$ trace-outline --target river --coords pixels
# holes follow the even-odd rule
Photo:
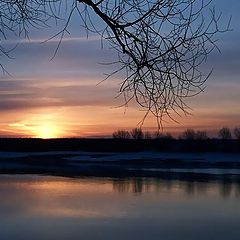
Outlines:
[[[51,176],[31,175],[0,175],[0,234],[2,240],[55,240],[93,240],[105,240],[109,239],[118,240],[191,240],[206,240],[210,239],[225,240],[239,240],[240,212],[240,183],[219,181],[211,181],[213,182],[165,180],[150,178],[131,178],[123,179],[101,178],[71,178]]]

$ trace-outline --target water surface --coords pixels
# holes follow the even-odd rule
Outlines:
[[[0,175],[0,221],[1,239],[8,240],[24,240],[31,239],[38,240],[43,239],[72,240],[111,239],[118,240],[138,239],[157,240],[161,239],[166,240],[201,240],[205,239],[239,240],[240,208],[240,184],[227,182],[208,182],[168,181],[157,179],[143,179],[139,178],[123,179],[71,178],[30,175]]]

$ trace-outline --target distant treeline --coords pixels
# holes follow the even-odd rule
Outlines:
[[[98,139],[71,138],[53,139],[20,138],[2,138],[0,141],[0,151],[17,152],[35,152],[58,151],[76,151],[99,152],[125,152],[148,151],[171,152],[240,152],[240,141],[235,139],[207,139],[201,140],[197,139],[193,140],[189,139],[160,138],[144,139],[122,139],[118,138]]]
[[[113,138],[118,139],[176,139],[169,132],[165,133],[159,131],[152,133],[148,131],[144,131],[140,128],[135,128],[131,130],[130,131],[122,129],[114,131],[112,135]],[[178,139],[189,140],[207,140],[211,138],[207,135],[207,131],[199,131],[201,130],[196,131],[193,129],[189,128],[185,130],[179,135]],[[227,140],[236,139],[240,140],[240,127],[237,127],[232,130],[228,127],[224,127],[218,130],[218,138],[223,140]]]

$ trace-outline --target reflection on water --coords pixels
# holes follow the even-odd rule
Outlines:
[[[164,189],[170,192],[175,190],[182,191],[187,195],[202,195],[207,194],[211,191],[215,191],[219,193],[223,197],[225,198],[233,196],[239,199],[240,195],[240,182],[219,181],[215,182],[207,182],[185,181],[175,181],[155,179],[143,178],[134,178],[132,179],[124,179],[120,180],[120,179],[113,180],[113,190],[118,192],[122,192],[145,193],[152,191],[159,192],[164,190]]]
[[[235,182],[207,182],[169,181],[157,179],[140,178],[126,179],[96,179],[92,178],[78,179],[27,175],[23,176],[3,175],[0,178],[0,219],[1,239],[7,240],[24,239],[91,239],[150,239],[168,239],[172,240],[191,239],[239,239],[238,233],[240,216],[240,184]]]

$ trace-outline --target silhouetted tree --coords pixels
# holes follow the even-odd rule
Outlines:
[[[62,29],[51,38],[60,37],[59,43],[56,48],[57,51],[65,34],[69,34],[69,26],[73,17],[79,16],[79,24],[88,32],[95,32],[103,39],[110,42],[112,48],[117,51],[116,70],[108,76],[121,72],[125,74],[119,90],[119,95],[123,96],[127,105],[133,99],[146,111],[145,118],[150,113],[157,117],[159,128],[162,122],[162,117],[171,117],[171,113],[180,112],[187,113],[188,106],[183,101],[190,96],[194,96],[203,90],[205,81],[210,74],[203,75],[200,69],[201,64],[205,62],[208,56],[216,47],[216,34],[229,30],[229,22],[224,28],[220,22],[221,14],[217,14],[215,10],[210,8],[211,0],[163,0],[159,1],[145,0],[71,0],[26,0],[12,1],[0,1],[0,55],[9,55],[9,49],[4,48],[2,39],[7,39],[9,31],[18,35],[27,37],[32,27],[39,28],[48,27],[54,22],[63,24],[65,18],[65,23]]]
[[[230,129],[226,127],[224,127],[220,129],[218,134],[219,138],[224,139],[222,140],[227,140],[232,139],[232,137]]]
[[[145,133],[144,131],[144,139],[151,139],[152,138],[152,134],[150,132],[146,131]]]
[[[173,139],[175,138],[171,135],[171,133],[166,132],[163,137],[165,139],[170,139],[168,140]]]
[[[131,135],[133,139],[143,139],[144,135],[144,134],[141,128],[134,128],[133,130],[132,128]]]
[[[192,129],[187,129],[182,133],[183,134],[179,137],[186,140],[194,140],[196,138],[196,134],[194,130]]]
[[[112,135],[113,138],[122,139],[129,139],[130,137],[130,133],[128,131],[124,130],[119,130],[115,131]]]
[[[154,137],[158,139],[173,139],[173,135],[172,137],[171,133],[168,132],[164,133],[157,131],[156,133],[155,131]]]
[[[240,127],[236,127],[234,130],[234,134],[237,139],[240,140]]]
[[[208,136],[206,131],[197,131],[195,134],[195,139],[200,140],[204,140],[208,139]]]
[[[158,139],[162,138],[163,134],[162,132],[158,131],[157,131],[153,133],[153,137],[157,139]]]

